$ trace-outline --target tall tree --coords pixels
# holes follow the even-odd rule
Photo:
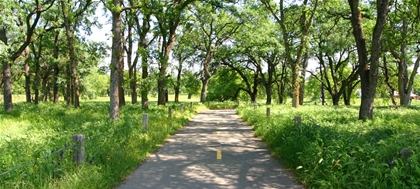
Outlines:
[[[176,31],[181,21],[184,10],[195,0],[174,0],[172,1],[154,1],[154,15],[158,22],[159,32],[161,37],[158,64],[159,64],[158,85],[158,105],[165,105],[168,99],[166,99],[166,87],[167,69],[169,65],[169,60],[173,46],[175,43],[175,39],[177,34]]]
[[[418,45],[420,44],[418,40],[419,36],[418,32],[420,15],[418,9],[420,6],[420,1],[401,1],[403,2],[394,1],[395,9],[389,13],[389,23],[384,31],[384,45],[385,50],[390,52],[397,64],[397,68],[398,86],[388,86],[393,89],[397,88],[401,106],[405,106],[410,105],[412,89],[414,83],[414,79],[418,69],[420,60]],[[408,69],[411,65],[413,69],[410,75]],[[389,66],[384,65],[384,68],[388,68]],[[418,58],[413,62],[414,57]]]
[[[6,48],[7,50],[2,60],[3,70],[4,102],[4,109],[9,112],[13,111],[12,90],[12,79],[11,68],[12,64],[25,50],[33,39],[32,38],[37,25],[41,17],[41,14],[47,11],[53,6],[54,2],[55,1],[42,3],[37,0],[21,4],[16,1],[7,0],[2,2],[1,5],[6,8],[1,10],[2,16],[0,20],[0,40]],[[25,32],[15,36],[16,28],[20,27],[25,28]]]
[[[94,4],[92,0],[84,0],[80,1],[76,0],[62,0],[60,1],[63,18],[66,38],[67,38],[68,52],[70,63],[69,69],[68,71],[71,76],[71,85],[72,100],[75,108],[80,108],[80,91],[78,69],[78,62],[75,50],[75,33],[78,26],[80,26],[82,21],[86,21],[86,17],[85,13],[95,9],[92,5]]]
[[[382,33],[385,26],[387,17],[389,10],[389,0],[376,0],[376,20],[371,41],[371,48],[369,53],[367,49],[367,44],[364,31],[362,11],[360,7],[361,6],[359,0],[348,0],[351,12],[351,22],[353,30],[353,34],[356,42],[358,56],[359,70],[358,70],[361,80],[361,90],[362,94],[361,99],[361,103],[359,111],[359,119],[365,120],[366,119],[372,119],[373,115],[374,98],[375,96],[378,77],[379,59],[381,54],[382,46],[381,48]],[[368,58],[368,54],[370,54],[370,58]]]
[[[241,25],[243,25],[243,20],[237,16],[236,12],[232,12],[229,5],[215,4],[197,4],[194,8],[193,12],[195,20],[196,31],[199,36],[200,42],[196,43],[195,49],[199,50],[201,59],[201,66],[202,70],[201,75],[202,87],[200,99],[201,103],[206,101],[207,90],[209,81],[216,72],[217,65],[221,63],[220,60],[216,59],[219,48],[232,38],[232,35],[238,31]]]
[[[271,14],[279,25],[281,29],[283,42],[284,44],[286,60],[290,65],[292,72],[293,95],[292,102],[292,107],[298,108],[300,104],[299,102],[300,88],[300,80],[299,78],[300,66],[308,46],[308,39],[310,32],[310,28],[312,24],[312,21],[318,6],[318,0],[308,1],[310,0],[305,0],[300,4],[288,4],[286,8],[284,5],[284,0],[280,0],[278,6],[271,0],[261,0],[262,4],[269,10]],[[299,15],[292,16],[297,13],[299,13]],[[298,18],[298,20],[291,20],[295,18]],[[296,52],[293,52],[293,49],[296,49]],[[293,29],[296,27],[297,31]]]

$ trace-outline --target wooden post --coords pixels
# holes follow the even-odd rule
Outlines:
[[[193,108],[193,102],[190,102],[190,108]]]
[[[180,106],[180,110],[182,114],[184,111],[184,105],[183,102]]]
[[[258,109],[257,108],[257,104],[255,102],[254,104],[254,110]]]
[[[147,133],[148,129],[148,114],[143,114],[142,121],[143,128]]]
[[[84,162],[85,158],[85,142],[84,135],[82,134],[76,134],[72,136],[72,140],[74,144],[73,155],[73,162],[74,162],[78,165],[82,164]]]
[[[172,118],[172,107],[168,107],[168,117],[171,118]]]
[[[295,119],[295,126],[301,126],[301,117],[300,116],[296,116]]]
[[[270,109],[271,108],[267,107],[266,112],[266,116],[269,117],[270,117]]]

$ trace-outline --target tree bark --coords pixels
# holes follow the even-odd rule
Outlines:
[[[3,63],[3,73],[4,99],[4,110],[8,112],[9,112],[13,111],[12,94],[12,82],[11,69],[11,65],[7,59],[2,61]]]
[[[112,41],[111,66],[110,64],[111,73],[110,96],[110,118],[115,121],[119,116],[119,89],[120,77],[119,68],[122,61],[122,57],[121,34],[121,23],[122,21],[121,16],[121,12],[118,10],[112,10],[112,32],[113,36]],[[122,3],[122,0],[113,0],[114,7],[121,7]]]
[[[147,56],[143,55],[142,58],[142,80],[141,97],[142,109],[148,109],[148,99],[149,85],[150,85],[148,81],[147,82],[148,75],[148,71]]]
[[[31,103],[31,92],[30,88],[31,84],[31,79],[29,71],[30,67],[28,62],[26,62],[24,67],[25,83],[25,91],[26,101],[27,103]]]
[[[202,87],[201,91],[200,102],[204,103],[205,102],[206,102],[207,91],[208,85],[210,78],[203,78],[202,81]]]
[[[74,103],[75,104],[73,104],[75,108],[80,108],[80,100],[79,102],[80,94],[80,90],[78,74],[77,70],[78,66],[78,64],[76,58],[75,50],[74,45],[74,29],[71,28],[72,24],[69,18],[69,14],[71,11],[67,4],[67,2],[63,1],[61,3],[63,13],[64,25],[68,48],[68,53],[70,61],[71,71],[71,75],[72,91],[72,99]]]
[[[379,59],[381,51],[381,38],[383,29],[386,23],[386,19],[388,14],[389,8],[389,0],[377,0],[377,15],[376,22],[373,33],[372,40],[370,62],[368,59],[368,54],[364,32],[362,24],[362,14],[359,8],[359,0],[348,0],[350,6],[351,12],[351,21],[353,30],[353,34],[355,38],[357,49],[359,61],[359,72],[361,80],[361,90],[362,92],[361,103],[359,111],[359,119],[365,120],[368,119],[372,119],[373,115],[374,101],[378,77]]]
[[[58,58],[59,54],[58,41],[60,33],[61,32],[57,31],[55,36],[54,43],[54,60],[55,58],[54,64],[54,68],[53,85],[53,98],[54,103],[58,103],[59,98],[58,89],[59,89],[58,82],[58,77],[60,69],[59,66]]]

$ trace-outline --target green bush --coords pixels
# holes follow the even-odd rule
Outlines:
[[[306,106],[299,109],[294,109],[287,106],[271,106],[271,116],[267,119],[265,108],[269,106],[258,107],[255,111],[253,106],[240,106],[237,112],[256,129],[256,135],[262,137],[270,147],[273,153],[277,156],[290,168],[296,173],[302,183],[311,188],[420,188],[420,161],[418,153],[420,148],[420,133],[419,129],[420,119],[418,112],[415,108],[400,109],[396,110],[385,107],[376,108],[373,120],[364,122],[357,119],[358,111],[357,107]],[[295,126],[294,121],[295,116],[301,116],[302,120],[301,126]],[[399,152],[406,147],[411,154],[408,158]]]
[[[119,121],[111,121],[109,117],[109,102],[84,102],[81,109],[74,109],[63,104],[56,104],[48,103],[37,105],[22,103],[15,104],[15,110],[11,114],[0,110],[0,188],[112,188],[136,168],[149,154],[157,149],[169,135],[173,134],[187,122],[196,112],[195,108],[203,107],[196,104],[192,110],[187,105],[182,115],[178,109],[179,104],[169,105],[174,106],[172,118],[168,118],[168,107],[156,106],[151,106],[149,110],[145,111],[141,109],[141,105],[128,105],[121,109]],[[86,163],[76,166],[72,161],[72,150],[74,145],[71,140],[73,134],[85,134]],[[142,113],[149,113],[149,128],[146,132],[142,126]]]

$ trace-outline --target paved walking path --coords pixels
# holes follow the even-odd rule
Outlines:
[[[254,137],[251,127],[247,125],[235,114],[235,110],[231,109],[227,110],[210,110],[199,113],[183,128],[176,134],[171,137],[156,153],[151,155],[140,167],[127,177],[125,182],[120,185],[117,189],[133,189],[140,188],[167,189],[171,188],[200,189],[210,188],[237,189],[247,188],[251,189],[264,188],[303,188],[303,186],[296,183],[288,171],[286,171],[278,161],[271,157],[269,152],[263,143],[258,139]]]

